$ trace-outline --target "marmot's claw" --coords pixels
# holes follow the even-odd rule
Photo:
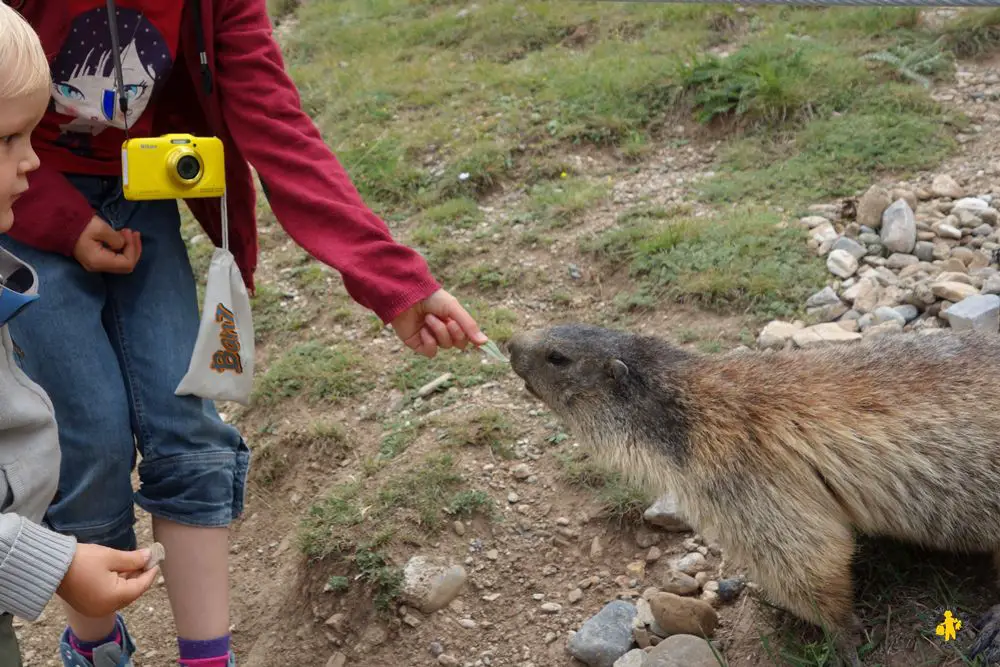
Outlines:
[[[1000,613],[1000,605],[996,605],[972,622],[972,628],[977,634],[976,639],[968,650],[967,656],[970,660],[978,657],[988,665],[1000,664]]]

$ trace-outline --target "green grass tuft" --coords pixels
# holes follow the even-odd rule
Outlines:
[[[370,378],[371,369],[364,359],[351,348],[344,346],[329,346],[314,341],[297,345],[271,364],[266,373],[258,379],[253,395],[254,403],[258,405],[271,405],[290,398],[303,397],[311,402],[337,403],[344,399],[351,398],[375,385]]]
[[[742,312],[763,318],[786,317],[798,313],[807,297],[826,283],[825,265],[807,249],[804,230],[796,226],[778,227],[779,218],[773,214],[744,208],[731,211],[727,217],[683,218],[664,221],[638,217],[606,232],[584,246],[590,252],[618,266],[628,265],[629,273],[638,280],[640,291],[632,303],[638,305],[666,299],[695,304],[719,312]]]

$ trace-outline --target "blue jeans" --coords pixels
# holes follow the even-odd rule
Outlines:
[[[11,335],[22,352],[20,363],[25,372],[48,392],[54,404],[61,439],[62,463],[58,492],[45,518],[55,530],[75,536],[81,541],[123,549],[136,548],[134,502],[150,514],[187,525],[209,527],[227,526],[242,513],[250,452],[239,432],[221,420],[212,402],[191,396],[175,396],[174,390],[186,372],[198,332],[200,317],[195,281],[181,234],[177,201],[129,202],[122,197],[119,177],[70,176],[70,180],[89,200],[93,209],[115,229],[127,227],[141,233],[143,252],[132,274],[89,273],[74,258],[40,251],[0,235],[0,244],[33,266],[38,273],[40,298],[10,323]],[[139,453],[140,489],[134,494],[130,477]]]

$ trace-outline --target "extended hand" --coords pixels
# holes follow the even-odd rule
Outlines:
[[[454,297],[441,288],[426,299],[420,302],[398,316],[391,324],[397,335],[408,347],[432,359],[437,352],[438,347],[445,349],[456,347],[463,349],[471,341],[478,346],[486,343],[488,339],[480,330],[476,322]]]
[[[134,269],[141,253],[141,241],[139,233],[128,229],[117,231],[101,218],[95,215],[88,224],[78,239],[74,248],[73,254],[77,261],[89,272],[129,273]]]
[[[133,551],[121,551],[94,544],[78,544],[73,559],[56,593],[78,613],[90,617],[103,617],[126,607],[137,599],[151,587],[159,570],[157,566],[144,573],[143,568],[150,554],[148,549]]]

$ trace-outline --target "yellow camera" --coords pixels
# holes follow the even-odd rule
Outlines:
[[[126,199],[134,201],[145,200],[204,198],[222,197],[225,186],[224,154],[222,141],[215,137],[196,137],[189,134],[167,134],[159,137],[129,139],[123,143],[122,153],[123,192]]]

